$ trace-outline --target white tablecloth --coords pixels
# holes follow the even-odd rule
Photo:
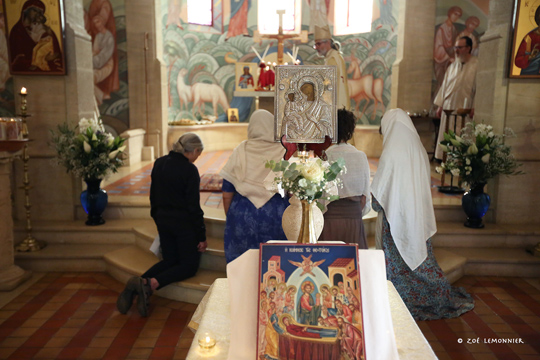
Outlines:
[[[259,254],[259,250],[250,250],[241,257],[229,264],[227,269],[229,279],[217,279],[209,290],[193,316],[190,327],[198,330],[187,357],[188,360],[203,359],[255,360],[256,350],[257,285]],[[367,360],[380,359],[388,360],[395,359],[437,359],[430,346],[418,327],[392,284],[386,281],[384,267],[384,254],[379,250],[359,250],[359,257],[364,315],[366,354]],[[217,346],[210,352],[201,351],[197,341],[199,335],[208,331],[213,332],[217,339]]]

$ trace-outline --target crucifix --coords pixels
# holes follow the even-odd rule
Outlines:
[[[278,34],[272,35],[261,35],[258,30],[254,31],[253,42],[261,42],[262,38],[273,39],[277,39],[278,43],[277,61],[277,65],[283,65],[284,63],[283,59],[284,51],[284,40],[290,39],[291,40],[299,40],[303,43],[308,43],[308,32],[305,30],[298,34],[283,34],[283,15],[285,14],[285,10],[275,10],[279,17],[279,27]]]

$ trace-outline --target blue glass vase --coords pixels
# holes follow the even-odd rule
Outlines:
[[[80,197],[81,203],[85,211],[88,215],[87,221],[85,223],[90,226],[101,225],[105,223],[102,215],[108,203],[108,196],[105,190],[100,188],[101,179],[86,179],[84,180],[87,185],[87,189],[82,192]]]
[[[481,183],[476,185],[463,195],[462,200],[462,207],[467,216],[467,221],[463,224],[467,227],[474,228],[483,228],[484,224],[482,223],[482,219],[488,211],[490,204],[491,200],[489,195],[484,192],[484,188],[487,183]]]

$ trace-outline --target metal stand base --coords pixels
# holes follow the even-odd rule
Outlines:
[[[439,192],[449,194],[463,194],[465,191],[465,189],[455,186],[439,186],[438,189]]]

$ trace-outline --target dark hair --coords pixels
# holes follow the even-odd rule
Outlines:
[[[465,40],[466,44],[466,46],[468,46],[470,48],[469,53],[473,52],[472,51],[472,49],[473,43],[471,38],[467,36],[463,36],[459,38],[461,39],[459,40]]]
[[[353,112],[347,110],[344,108],[338,110],[338,143],[345,142],[351,139],[353,136],[356,124],[356,117]]]
[[[535,13],[535,17],[534,18],[537,25],[540,26],[540,6],[536,9]]]

